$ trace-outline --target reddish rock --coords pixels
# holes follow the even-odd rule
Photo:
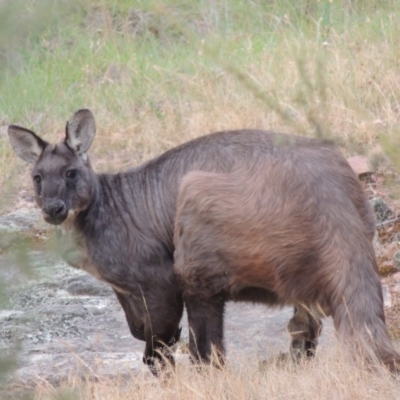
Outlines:
[[[356,174],[360,177],[367,174],[372,174],[372,169],[366,156],[357,155],[347,159],[348,162]]]

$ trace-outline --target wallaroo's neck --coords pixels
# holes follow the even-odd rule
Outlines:
[[[92,185],[92,199],[89,206],[77,216],[75,227],[78,231],[93,238],[101,236],[104,232],[111,232],[111,226],[118,237],[129,237],[129,241],[147,238],[157,237],[159,241],[168,247],[172,246],[172,222],[175,209],[175,197],[170,194],[170,187],[176,185],[176,177],[172,178],[173,174],[161,177],[160,174],[163,169],[154,168],[150,165],[144,164],[134,169],[114,174],[93,174]]]
[[[90,215],[97,210],[101,210],[104,201],[102,193],[101,176],[94,171],[90,166],[90,171],[89,173],[90,177],[88,185],[89,187],[89,196],[88,201],[85,207],[77,213],[74,223],[74,227],[79,231],[83,231],[84,225],[90,221]]]

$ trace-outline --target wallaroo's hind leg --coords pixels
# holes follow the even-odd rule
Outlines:
[[[313,357],[315,354],[317,344],[322,328],[322,321],[312,315],[308,309],[301,305],[294,306],[294,315],[288,323],[287,329],[292,338],[290,350],[291,355],[294,360],[298,360],[302,357]]]
[[[192,361],[208,363],[216,361],[216,366],[222,366],[224,362],[223,329],[223,317],[225,301],[221,296],[216,296],[209,299],[198,297],[184,296],[184,301],[187,309],[189,325],[189,345]],[[215,354],[216,360],[212,359]]]

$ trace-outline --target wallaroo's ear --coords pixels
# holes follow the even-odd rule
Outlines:
[[[44,149],[48,144],[33,132],[27,129],[14,125],[9,125],[8,130],[9,139],[11,144],[14,151],[20,158],[29,163],[33,163],[37,161]]]
[[[95,121],[93,115],[91,111],[87,109],[81,109],[76,112],[66,126],[66,137],[65,142],[69,148],[79,155],[83,155],[90,147],[94,138],[96,132],[96,128]]]

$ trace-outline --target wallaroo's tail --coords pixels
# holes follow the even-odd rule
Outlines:
[[[343,291],[336,293],[336,297],[333,301],[332,314],[336,330],[343,343],[354,346],[370,359],[377,358],[395,372],[400,372],[400,355],[395,349],[390,340],[385,323],[383,304],[382,288],[378,274],[374,254],[355,255],[358,260],[353,259],[354,263],[348,271],[347,276],[342,278],[342,285]]]

